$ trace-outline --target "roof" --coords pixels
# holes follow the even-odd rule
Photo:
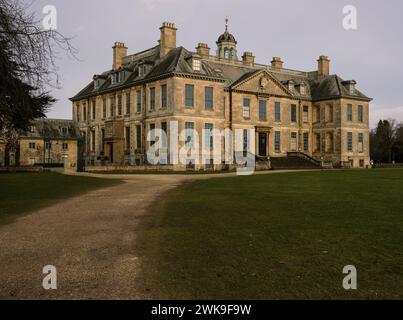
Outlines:
[[[220,35],[217,41],[217,44],[222,42],[226,42],[237,43],[234,36],[227,31],[224,32],[224,33]]]
[[[230,62],[213,57],[201,58],[201,71],[194,71],[192,68],[191,59],[195,54],[182,47],[178,47],[172,50],[160,60],[158,50],[154,47],[141,52],[124,58],[125,63],[120,70],[127,72],[127,76],[124,81],[112,85],[110,74],[117,71],[111,70],[104,71],[101,75],[106,76],[106,80],[102,80],[100,85],[96,90],[94,87],[94,81],[92,81],[70,100],[74,101],[109,92],[139,84],[152,81],[156,79],[176,75],[180,75],[194,77],[203,77],[211,80],[224,82],[227,89],[235,84],[243,81],[258,71],[263,69],[270,73],[277,80],[286,87],[290,81],[294,82],[294,86],[288,90],[296,97],[307,100],[314,100],[312,101],[340,98],[347,98],[370,101],[371,99],[355,88],[351,93],[347,88],[346,83],[343,79],[336,75],[332,75],[325,77],[318,77],[317,72],[306,72],[293,70],[273,68],[269,66],[256,64],[253,66],[246,66],[241,61]],[[143,75],[139,75],[139,66],[147,64],[147,72]],[[300,95],[298,88],[300,86],[305,86],[306,90],[305,95]]]
[[[31,125],[31,130],[23,131],[20,132],[20,137],[33,138],[38,138],[51,139],[55,140],[57,139],[64,140],[77,139],[79,136],[79,131],[76,125],[73,120],[57,119],[53,119],[41,118],[33,121]]]

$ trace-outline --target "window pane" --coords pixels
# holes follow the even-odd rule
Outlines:
[[[188,107],[194,107],[194,86],[192,85],[186,84],[185,87],[185,106]]]
[[[141,92],[139,89],[137,92],[137,112],[141,112]]]
[[[131,104],[131,100],[130,93],[126,93],[126,114],[130,114]]]
[[[162,85],[161,88],[161,107],[164,109],[168,108],[167,107],[167,87],[166,85]]]
[[[268,120],[267,119],[267,102],[264,100],[260,100],[259,103],[259,120],[264,121]]]
[[[245,99],[247,98],[243,99],[243,117],[246,118],[250,118],[250,99]]]
[[[208,109],[213,109],[213,88],[211,87],[205,87],[205,108]]]
[[[150,111],[155,111],[155,88],[150,88]]]
[[[353,115],[352,106],[350,103],[347,107],[347,120],[349,121],[353,121]]]
[[[276,152],[280,152],[281,150],[281,133],[279,131],[275,131],[275,150]]]
[[[280,121],[281,119],[281,106],[280,102],[275,102],[275,121]]]
[[[291,107],[291,122],[296,122],[297,120],[297,106],[294,104],[292,104]]]

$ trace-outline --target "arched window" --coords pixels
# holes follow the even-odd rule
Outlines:
[[[224,58],[229,59],[230,57],[230,50],[228,48],[224,48]]]

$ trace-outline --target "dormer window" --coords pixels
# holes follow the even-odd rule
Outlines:
[[[306,88],[305,84],[301,84],[300,87],[300,94],[302,95],[306,95]]]
[[[146,74],[146,66],[145,64],[141,64],[141,66],[140,64],[138,68],[139,74],[139,76],[142,77]]]
[[[294,91],[295,87],[295,85],[294,81],[290,80],[289,82],[288,80],[288,90],[293,91]]]
[[[347,90],[348,90],[349,94],[355,94],[355,90],[356,82],[355,80],[351,80],[347,81],[343,81],[342,84]]]
[[[113,86],[116,82],[116,73],[113,73],[111,76],[111,83]]]
[[[201,71],[201,61],[198,59],[194,59],[193,58],[192,63],[193,70],[198,72]]]
[[[99,86],[99,80],[94,80],[94,89],[97,90],[98,90]]]

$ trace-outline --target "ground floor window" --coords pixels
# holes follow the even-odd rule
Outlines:
[[[248,131],[249,130],[245,129],[243,131],[243,151],[246,152],[248,151],[248,147],[249,143],[248,139],[249,139],[248,135]]]
[[[309,133],[307,132],[306,131],[303,135],[303,148],[305,152],[308,152],[309,150]]]
[[[194,142],[194,135],[193,137],[194,129],[194,123],[192,122],[185,122],[185,133],[186,137],[185,141],[187,145],[191,148],[193,148]]]
[[[213,142],[214,144],[213,137],[213,124],[209,123],[206,123],[205,126],[205,143],[206,149],[210,149],[213,148]]]
[[[353,136],[352,132],[348,132],[347,135],[347,150],[349,151],[353,151]]]
[[[125,127],[125,138],[126,146],[126,150],[130,150],[130,138],[131,132],[130,127]]]
[[[359,161],[359,165],[362,169],[364,167],[365,163],[366,162],[362,159],[360,159]]]
[[[136,126],[136,132],[137,144],[136,148],[137,146],[137,149],[141,149],[141,126],[139,125]]]
[[[281,150],[281,135],[280,131],[275,131],[275,141],[274,146],[275,144],[275,150],[276,152],[280,152]]]
[[[364,138],[363,133],[358,133],[358,152],[362,153],[364,150],[363,141],[364,143]]]

